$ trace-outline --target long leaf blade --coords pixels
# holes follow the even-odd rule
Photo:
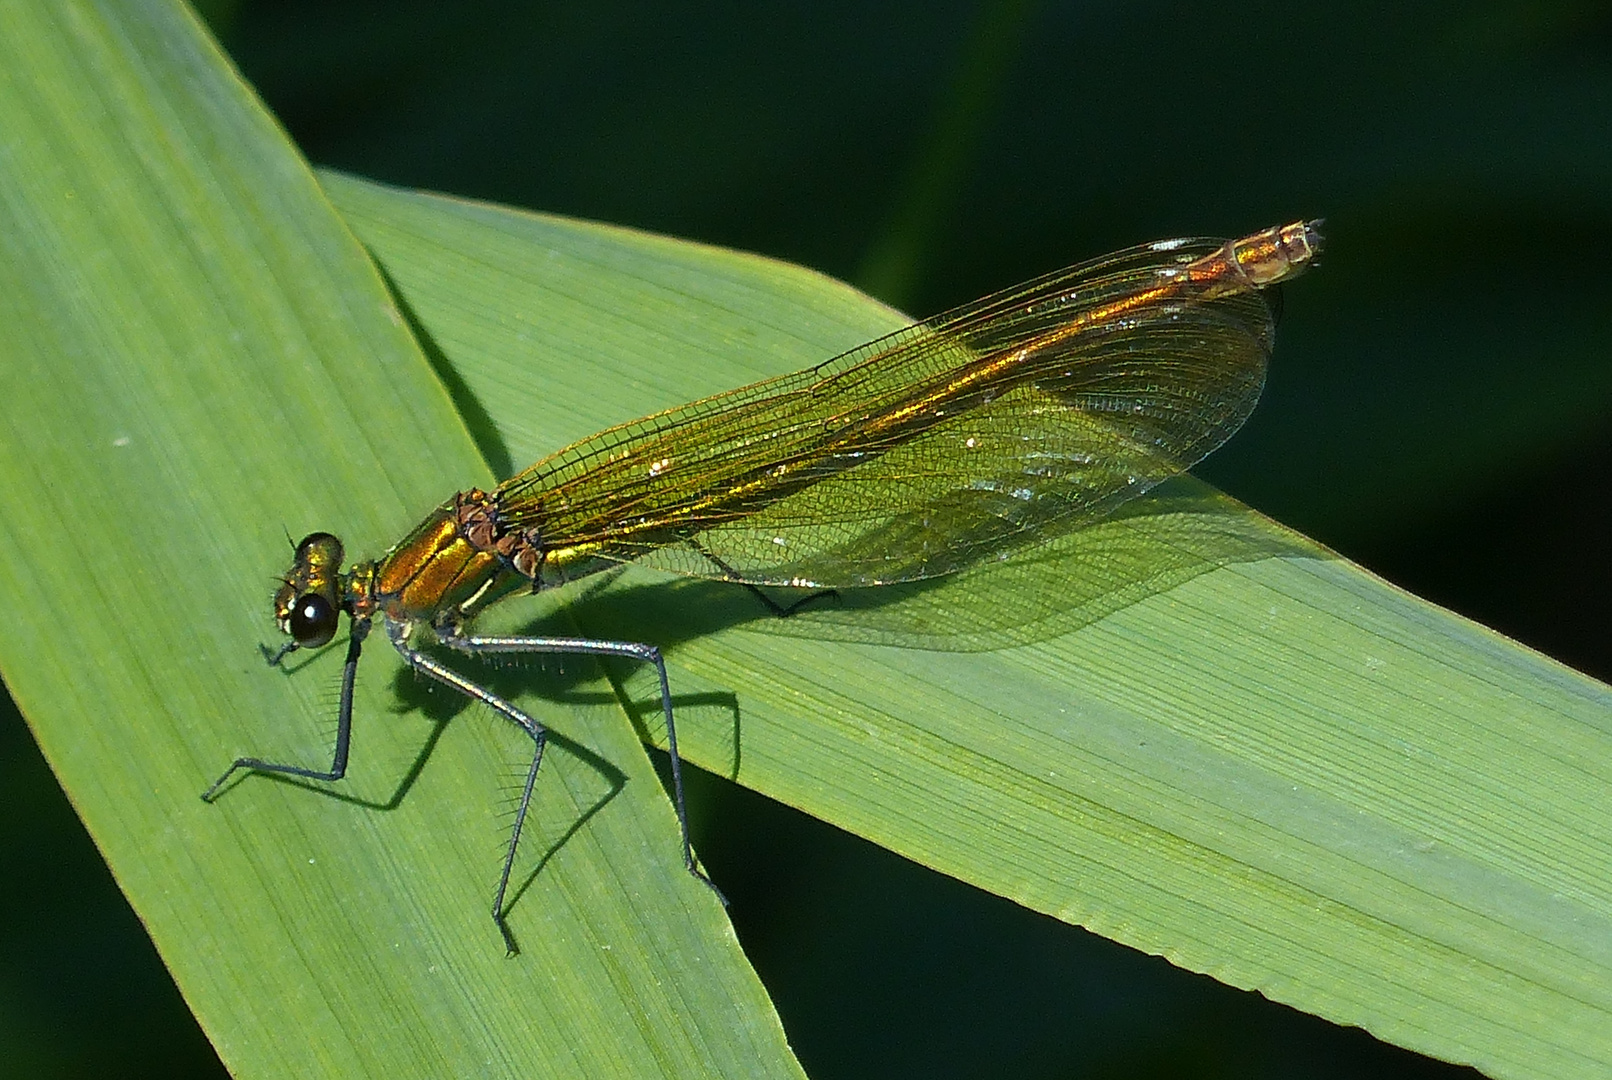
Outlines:
[[[382,546],[459,483],[487,480],[486,468],[363,253],[333,214],[305,166],[180,4],[83,2],[0,6],[0,294],[0,409],[0,609],[7,619],[0,668],[58,776],[226,1063],[238,1075],[799,1075],[776,1019],[713,897],[681,869],[671,809],[630,726],[593,727],[596,709],[548,710],[555,727],[512,921],[526,954],[508,962],[486,911],[497,870],[507,786],[523,774],[531,744],[476,709],[447,724],[456,704],[421,694],[380,644],[362,666],[353,774],[329,795],[249,777],[209,807],[197,795],[238,752],[321,765],[328,757],[338,649],[274,672],[259,657],[274,574],[288,559],[283,532],[339,523],[355,546]]]
[[[1425,1052],[1513,1076],[1597,1076],[1612,1059],[1612,693],[1599,684],[1405,593],[1237,506],[1190,487],[1082,533],[1025,564],[988,568],[936,587],[772,625],[709,589],[633,575],[571,604],[571,615],[599,636],[649,639],[670,648],[686,753],[713,769],[953,875],[1195,969]],[[390,276],[448,369],[490,418],[515,468],[599,427],[753,378],[812,363],[900,321],[869,303],[858,320],[845,290],[772,262],[609,228],[394,191],[327,174],[326,189]],[[635,706],[647,714],[651,688],[629,677]]]

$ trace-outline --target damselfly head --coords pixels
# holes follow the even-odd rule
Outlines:
[[[297,546],[293,563],[274,599],[274,612],[280,630],[291,637],[298,647],[317,648],[329,642],[336,632],[341,608],[341,586],[340,569],[344,551],[341,541],[329,533],[314,533],[304,538]]]

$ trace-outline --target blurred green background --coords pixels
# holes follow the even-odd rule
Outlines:
[[[405,0],[220,0],[202,6],[215,34],[311,160],[384,181],[592,218],[753,250],[813,266],[921,316],[1074,261],[1154,237],[1236,234],[1324,214],[1330,243],[1320,269],[1289,287],[1267,394],[1249,426],[1197,472],[1223,489],[1406,587],[1605,680],[1611,678],[1612,269],[1612,9],[1595,3],[1313,4],[1055,3],[555,4]],[[1016,1077],[1271,1076],[1447,1076],[1463,1073],[1202,978],[974,891],[703,773],[693,779],[698,849],[733,902],[732,918],[812,1077],[966,1077],[1011,1070]],[[0,720],[0,782],[13,811],[0,819],[0,1076],[210,1076],[222,1071],[12,710]]]

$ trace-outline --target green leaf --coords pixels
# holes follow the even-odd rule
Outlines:
[[[786,621],[760,619],[743,592],[636,573],[569,598],[569,616],[596,635],[657,642],[668,649],[683,749],[692,760],[945,872],[1178,963],[1406,1046],[1507,1076],[1600,1076],[1612,1059],[1612,695],[1606,687],[1407,594],[1200,486],[1185,483],[1030,556],[921,588],[871,591]],[[484,453],[517,468],[603,425],[819,359],[896,325],[894,315],[798,268],[624,230],[402,192],[327,174],[326,190],[386,271],[469,415],[485,416]],[[654,690],[643,672],[618,672],[640,722],[653,730]]]
[[[672,811],[634,731],[605,709],[542,703],[556,730],[529,832],[512,923],[525,953],[509,961],[488,913],[513,785],[523,775],[531,744],[478,709],[449,724],[447,694],[425,697],[379,642],[364,659],[352,775],[325,795],[250,776],[208,806],[197,796],[241,752],[317,765],[328,761],[340,648],[272,671],[257,650],[274,636],[266,599],[288,558],[284,531],[339,524],[356,548],[380,549],[456,485],[489,480],[485,464],[365,255],[331,210],[307,168],[182,5],[151,0],[0,5],[0,599],[0,669],[57,775],[225,1062],[237,1076],[799,1075],[774,1013],[713,896],[681,869]]]
[[[803,270],[617,229],[507,213],[331,179],[329,189],[396,286],[438,367],[434,378],[371,270],[282,139],[181,9],[150,1],[0,7],[0,613],[0,673],[201,1020],[236,1075],[796,1074],[774,1017],[713,901],[678,866],[673,818],[619,705],[651,737],[659,734],[644,673],[495,671],[564,737],[545,766],[512,922],[526,953],[506,963],[485,910],[500,854],[500,810],[523,768],[521,740],[485,713],[421,691],[377,642],[362,667],[353,773],[334,797],[249,777],[208,808],[195,795],[240,751],[319,764],[328,747],[339,649],[274,673],[254,651],[273,635],[265,598],[287,557],[282,531],[340,530],[355,555],[381,551],[436,502],[615,420],[816,360],[895,324],[894,314]],[[998,893],[1297,1006],[1502,1075],[1601,1076],[1612,1056],[1611,696],[1606,688],[1401,593],[1201,489],[1184,485],[1034,556],[943,583],[768,622],[732,591],[632,574],[599,591],[525,601],[500,614],[520,624],[547,617],[667,646],[686,749],[705,765]]]

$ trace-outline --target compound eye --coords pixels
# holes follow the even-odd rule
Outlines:
[[[316,593],[308,593],[298,598],[289,613],[287,623],[290,634],[300,648],[317,648],[329,642],[336,632],[338,621],[338,611],[326,598]]]

